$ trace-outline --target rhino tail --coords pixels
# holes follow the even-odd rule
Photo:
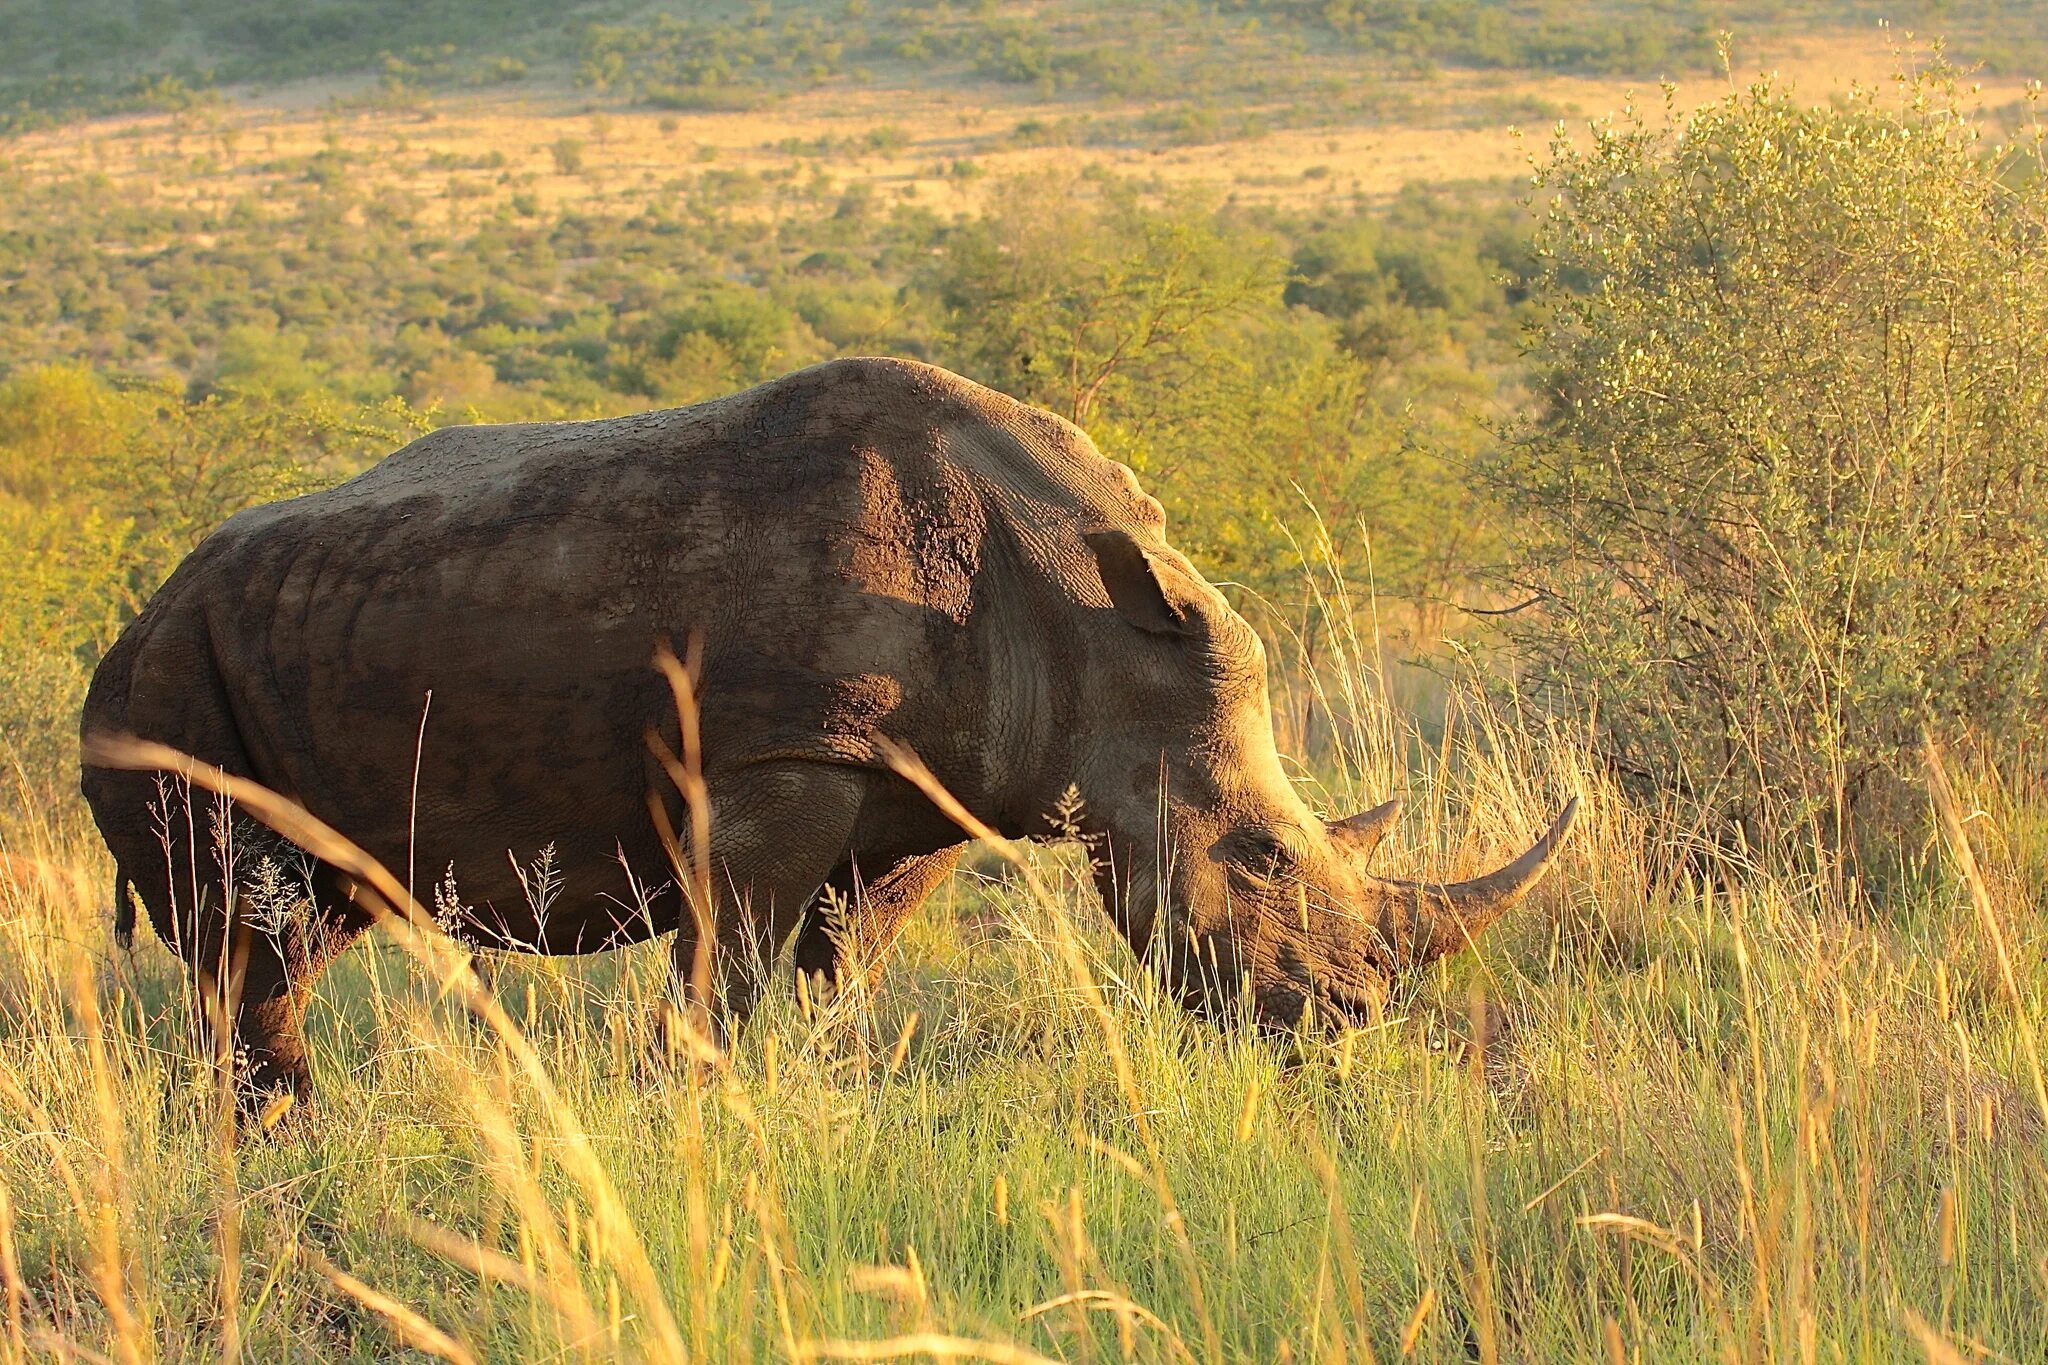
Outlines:
[[[137,918],[131,882],[124,869],[117,864],[114,876],[113,934],[116,945],[125,952],[133,949]]]

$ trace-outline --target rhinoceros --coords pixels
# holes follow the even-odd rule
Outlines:
[[[294,798],[392,868],[444,887],[443,926],[479,945],[554,954],[590,952],[673,932],[678,977],[706,951],[694,1006],[714,1021],[743,1022],[777,953],[793,938],[795,968],[829,979],[875,957],[962,854],[963,829],[891,766],[883,749],[901,745],[976,818],[1006,836],[1088,838],[1107,915],[1174,997],[1211,1014],[1243,1008],[1271,1027],[1366,1015],[1394,976],[1462,947],[1529,890],[1554,858],[1576,801],[1531,849],[1495,873],[1451,886],[1381,879],[1364,869],[1394,807],[1325,823],[1296,794],[1275,751],[1260,638],[1166,539],[1163,507],[1073,424],[936,367],[890,359],[843,359],[710,402],[610,420],[451,427],[424,436],[339,487],[237,513],[192,551],[100,662],[83,709],[82,731],[155,740]],[[306,870],[308,914],[251,928],[260,904],[230,818],[158,775],[86,763],[81,786],[117,866],[116,901],[132,930],[133,894],[231,1026],[245,1096],[310,1093],[300,1017],[315,975],[373,921],[348,877],[327,866]],[[649,800],[679,829],[688,815],[649,748],[677,748],[681,721],[653,652],[696,641],[702,779],[710,801],[712,913],[693,911]]]

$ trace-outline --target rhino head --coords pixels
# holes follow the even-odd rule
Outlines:
[[[1106,903],[1123,933],[1184,1004],[1207,1015],[1228,1012],[1248,993],[1251,1013],[1265,1027],[1293,1028],[1312,1002],[1321,1018],[1357,1022],[1371,1018],[1393,980],[1466,946],[1529,892],[1553,860],[1577,810],[1575,798],[1529,851],[1489,875],[1451,885],[1402,881],[1375,876],[1367,864],[1399,812],[1398,801],[1343,820],[1325,821],[1309,811],[1284,773],[1273,739],[1263,648],[1256,634],[1179,554],[1118,529],[1086,537],[1113,611],[1101,613],[1097,648],[1111,652],[1106,666],[1087,669],[1092,705],[1114,719],[1085,765],[1084,792],[1107,848],[1097,871]]]

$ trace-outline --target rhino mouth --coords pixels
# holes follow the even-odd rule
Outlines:
[[[1307,963],[1296,962],[1287,964],[1282,994],[1291,1001],[1291,1008],[1280,1012],[1294,1016],[1296,1026],[1312,1023],[1317,1027],[1336,1031],[1373,1026],[1383,1018],[1386,993],[1378,981],[1370,979],[1352,979],[1348,975],[1310,969]]]
[[[1337,1028],[1362,1028],[1378,1023],[1384,1012],[1384,993],[1376,988],[1335,981],[1317,982],[1314,994],[1320,1012]]]

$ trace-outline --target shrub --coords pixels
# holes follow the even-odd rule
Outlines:
[[[586,144],[584,140],[565,136],[548,145],[558,174],[569,176],[581,174],[584,167],[583,156]]]
[[[1903,81],[1894,101],[1866,92],[1839,108],[1804,106],[1767,81],[1680,120],[1597,127],[1589,148],[1561,137],[1537,183],[1556,197],[1538,239],[1540,321],[1531,341],[1548,392],[1548,412],[1497,455],[1489,471],[1522,515],[1520,559],[1511,576],[1544,606],[1512,619],[1539,675],[1596,704],[1607,756],[1638,784],[1685,791],[1750,829],[1798,827],[1812,849],[1849,852],[1905,810],[1921,732],[2011,746],[2041,732],[2042,628],[2048,617],[2048,522],[2041,451],[2048,442],[2048,260],[2039,149],[1986,148],[1945,71]]]

